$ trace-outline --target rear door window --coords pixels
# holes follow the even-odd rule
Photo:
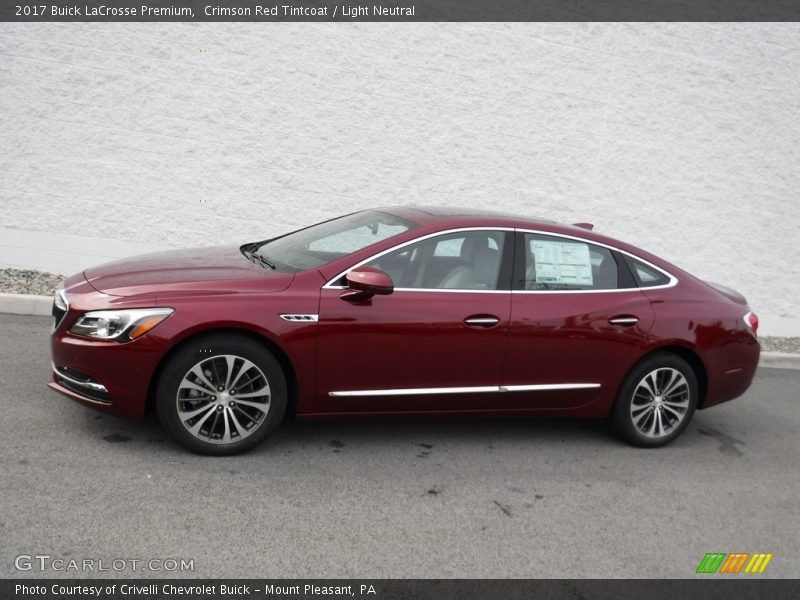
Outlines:
[[[525,272],[523,289],[528,290],[546,291],[595,290],[618,289],[619,269],[614,253],[610,249],[580,240],[525,232],[524,247],[524,258]]]

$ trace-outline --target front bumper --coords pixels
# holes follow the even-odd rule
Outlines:
[[[105,295],[93,289],[81,274],[70,278],[65,282],[70,302],[66,314],[55,316],[57,324],[50,339],[52,366],[48,387],[77,402],[115,416],[131,419],[142,419],[146,409],[150,382],[167,345],[155,330],[136,340],[126,343],[88,339],[70,334],[69,329],[78,317],[86,311],[118,306],[123,309],[127,299]],[[136,302],[143,303],[140,297]]]
[[[112,399],[106,387],[84,373],[80,373],[66,366],[56,367],[56,365],[51,363],[54,382],[58,387],[74,392],[78,395],[90,398],[95,402],[102,404],[112,404]]]
[[[49,388],[75,401],[90,407],[98,409],[102,411],[107,412],[105,409],[111,408],[112,403],[94,399],[83,394],[66,387],[64,383],[54,374],[51,380],[48,384]]]
[[[128,344],[119,344],[115,342],[98,342],[56,332],[51,339],[51,350],[53,365],[49,387],[59,393],[88,406],[116,416],[131,419],[141,419],[145,412],[150,381],[161,355],[160,348],[153,348],[152,340],[139,339]],[[82,377],[76,377],[75,372],[81,373]]]

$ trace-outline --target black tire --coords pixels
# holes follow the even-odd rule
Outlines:
[[[660,352],[647,357],[634,366],[624,381],[620,389],[611,414],[611,424],[618,436],[630,444],[640,447],[651,448],[663,446],[673,441],[685,430],[692,418],[697,405],[699,390],[696,374],[690,365],[679,356],[665,352]],[[666,403],[663,396],[655,395],[651,404],[647,404],[648,390],[643,381],[646,376],[656,373],[656,379],[648,379],[650,386],[658,381],[666,381],[672,374],[671,370],[677,371],[684,378],[686,386],[680,383],[681,393],[674,396],[668,394]],[[684,388],[687,396],[685,412],[680,420],[673,414],[685,410],[680,406],[684,401]],[[664,427],[668,419],[676,419],[674,426],[668,430]],[[657,435],[659,421],[664,429],[664,435]],[[640,427],[646,430],[654,428],[656,435],[643,432]],[[669,386],[665,384],[660,388],[661,392],[668,390]],[[660,413],[656,422],[655,411]]]
[[[258,445],[272,433],[282,420],[287,406],[287,383],[282,367],[272,354],[259,342],[250,338],[233,334],[211,334],[191,341],[168,360],[158,381],[156,403],[160,421],[169,434],[188,449],[199,454],[219,456],[233,455],[247,451]],[[187,388],[186,376],[205,389],[210,387],[189,372],[200,364],[200,370],[211,384],[223,383],[223,379],[236,377],[238,365],[242,379],[233,382],[231,396],[228,389],[214,396]],[[268,395],[248,399],[252,402],[263,403],[264,409],[256,409],[235,402],[236,387],[246,380],[256,379],[249,389],[246,385],[238,390],[242,396],[259,384],[262,391],[268,388]],[[210,427],[208,422],[204,422],[205,438],[202,429],[195,436],[187,428],[204,418],[219,418],[213,413],[216,409],[224,418],[224,422]],[[184,410],[184,416],[196,407],[210,409],[185,425],[179,414],[179,404]],[[225,356],[235,357],[229,374]],[[234,422],[247,424],[240,435]],[[216,374],[208,377],[212,367],[216,367]],[[189,394],[200,394],[201,398],[185,397]],[[223,442],[223,435],[231,438],[228,443]],[[244,417],[248,414],[255,416],[249,421]],[[246,361],[253,364],[249,368]]]

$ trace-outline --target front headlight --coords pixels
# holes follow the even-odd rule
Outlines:
[[[65,293],[63,281],[57,285],[55,290],[54,301],[55,306],[61,311],[66,312],[68,308],[68,304]]]
[[[120,342],[130,341],[140,337],[152,329],[174,312],[173,308],[152,308],[148,309],[110,310],[88,312],[78,319],[69,331],[76,335],[105,340],[114,340]]]
[[[54,319],[53,324],[53,331],[56,330],[67,313],[69,308],[69,304],[65,294],[63,282],[58,284],[55,290],[53,306],[51,311]]]

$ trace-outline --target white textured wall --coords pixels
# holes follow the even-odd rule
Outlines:
[[[636,243],[700,275],[745,292],[770,333],[800,333],[800,262],[797,197],[800,179],[800,24],[407,24],[0,24],[0,265],[75,270],[104,258],[157,247],[215,244],[261,238],[351,210],[385,204],[430,203],[506,208],[565,221],[590,220],[603,232]]]

